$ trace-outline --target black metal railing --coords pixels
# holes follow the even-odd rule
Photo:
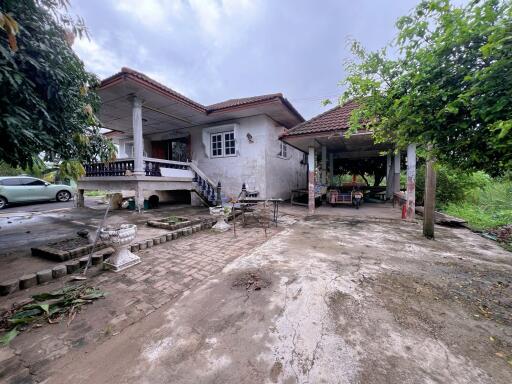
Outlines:
[[[124,176],[130,175],[134,170],[134,159],[118,159],[114,161],[106,163],[99,163],[85,164],[84,167],[86,172],[85,176],[88,177]],[[146,176],[155,176],[160,177],[161,173],[160,168],[189,169],[188,163],[167,161],[147,158],[148,159],[144,159],[144,172]]]
[[[134,163],[133,159],[128,159],[126,160],[118,160],[107,163],[99,163],[85,164],[84,167],[86,172],[85,176],[88,177],[119,176],[125,176],[128,170],[128,173],[133,172],[134,168]]]

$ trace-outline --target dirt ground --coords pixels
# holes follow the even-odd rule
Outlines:
[[[173,302],[168,303],[106,342],[72,350],[63,357],[48,364],[48,369],[56,373],[44,383],[415,383],[512,383],[512,255],[485,239],[464,229],[437,228],[437,239],[433,241],[422,238],[420,224],[403,223],[399,221],[315,216],[292,224],[258,247],[229,263],[221,272],[211,276]]]

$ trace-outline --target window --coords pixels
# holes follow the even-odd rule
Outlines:
[[[1,184],[7,186],[17,186],[21,185],[21,179],[19,178],[11,178],[9,179],[5,179],[1,181]]]
[[[211,135],[211,153],[212,157],[236,156],[236,147],[235,140],[234,131],[229,131],[225,132],[213,133]]]
[[[23,181],[23,185],[32,186],[43,186],[47,184],[43,181],[38,179],[28,178],[22,179]]]
[[[280,150],[278,154],[278,158],[279,157],[286,159],[287,157],[287,144],[283,143],[285,142],[280,141]]]

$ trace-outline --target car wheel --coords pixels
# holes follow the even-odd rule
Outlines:
[[[64,191],[59,191],[56,196],[56,200],[59,202],[66,202],[70,200],[71,198],[71,193],[68,191],[66,191],[62,190]]]
[[[3,197],[0,196],[0,209],[4,209],[7,205],[7,200]]]

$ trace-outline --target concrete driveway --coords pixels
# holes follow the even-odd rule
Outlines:
[[[425,240],[421,235],[421,226],[387,220],[338,219],[317,216],[296,223],[252,251],[228,264],[224,269],[184,295],[176,302],[163,306],[148,317],[97,347],[68,354],[58,362],[58,373],[45,382],[54,383],[319,383],[512,383],[512,255],[491,242],[463,229],[438,228],[436,241]]]

